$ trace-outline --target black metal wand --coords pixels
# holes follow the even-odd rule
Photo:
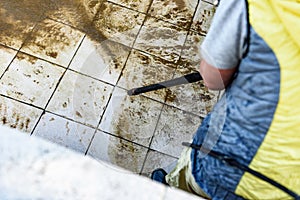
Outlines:
[[[175,86],[177,85],[191,83],[196,82],[202,80],[202,78],[199,72],[193,72],[195,73],[188,74],[181,77],[177,78],[162,82],[157,83],[142,87],[130,89],[127,93],[131,96],[136,95],[147,92],[164,88]]]

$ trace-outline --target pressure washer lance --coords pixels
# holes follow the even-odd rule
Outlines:
[[[131,96],[136,95],[147,92],[164,88],[166,88],[182,84],[184,84],[196,82],[202,80],[202,78],[199,72],[193,72],[195,73],[188,74],[184,76],[166,81],[142,87],[136,88],[135,88],[128,90],[127,94]]]

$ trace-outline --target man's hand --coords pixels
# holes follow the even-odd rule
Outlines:
[[[209,64],[204,60],[202,60],[200,64],[199,71],[204,81],[205,86],[212,90],[221,90],[226,88],[230,83],[237,69],[236,67],[235,67],[231,69],[219,69]]]

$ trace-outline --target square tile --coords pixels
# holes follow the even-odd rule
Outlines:
[[[146,14],[149,7],[151,3],[151,0],[109,0],[109,1],[114,3],[117,4],[127,7],[132,9]]]
[[[200,82],[191,83],[170,87],[168,95],[166,99],[166,104],[173,106],[192,113],[196,115],[204,117],[209,113],[214,105],[218,99],[219,91],[215,91],[209,90],[204,86],[203,81],[198,81]],[[188,67],[182,64],[177,70],[174,77],[180,77],[194,72],[196,71]]]
[[[100,161],[104,161],[121,167],[136,173],[140,172],[147,152],[147,148],[145,148],[122,139],[104,133],[100,131],[98,131],[95,136],[93,140],[89,149],[88,154],[89,155]]]
[[[158,168],[162,168],[168,171],[167,169],[169,169],[171,165],[173,166],[177,160],[177,158],[172,157],[168,155],[164,154],[161,153],[156,151],[150,150],[147,155],[146,159],[142,173],[144,175],[150,177],[152,172],[153,171]]]
[[[62,1],[56,0],[52,0],[52,2],[51,9],[47,10],[46,15],[50,18],[59,21],[77,28],[84,31],[85,30],[89,31],[86,28],[90,26],[97,11],[102,1],[98,0],[82,0],[78,1],[66,0]]]
[[[106,106],[110,96],[112,92],[113,87],[112,86],[96,80],[74,72],[68,70],[64,76],[53,96],[46,110],[50,111],[81,123],[95,127],[97,126]]]
[[[20,48],[30,32],[31,32],[35,25],[40,19],[40,12],[33,13],[33,11],[24,7],[29,5],[25,2],[15,1],[1,1],[0,4],[0,44],[2,44],[16,49]]]
[[[96,16],[94,21],[94,25],[99,32],[107,39],[121,43],[128,46],[132,46],[138,32],[146,15],[140,13],[136,11],[130,10],[126,8],[107,2],[102,4],[100,8],[100,12]]]
[[[186,37],[187,31],[174,25],[168,23],[154,18],[149,17],[146,21],[139,34],[134,46],[135,48],[149,53],[165,59],[172,62],[176,62],[178,59]]]
[[[33,135],[41,137],[50,141],[66,147],[80,152],[85,153],[89,145],[94,134],[95,130],[91,128],[71,121],[55,115],[54,114],[46,113],[42,117],[33,133]]]
[[[3,46],[0,46],[0,78],[1,76],[7,68],[10,63],[13,59],[17,53],[18,52],[11,49],[7,48]]]
[[[200,117],[185,112],[173,107],[168,106],[164,106],[155,133],[151,146],[152,149],[177,157],[179,157],[184,147],[181,143],[184,142],[188,142],[192,140],[194,134],[199,126],[201,122]]]
[[[199,33],[205,34],[207,33],[213,18],[214,14],[216,10],[216,6],[214,6],[214,5],[204,1],[200,1],[194,18],[193,21],[191,28]]]
[[[93,41],[88,37],[85,37],[82,43],[70,65],[70,69],[72,69],[79,72],[112,84],[115,85],[121,73],[125,63],[130,51],[131,50],[127,47],[118,43],[107,40],[100,43]]]
[[[24,132],[31,133],[43,111],[43,110],[15,101],[5,97],[0,96],[0,119],[1,117],[0,124],[3,125],[8,126],[12,128],[15,128],[19,130]]]
[[[149,144],[154,133],[155,128],[162,106],[162,104],[142,96],[134,96],[132,97],[127,95],[126,91],[118,88],[115,88],[114,92],[104,115],[99,128],[104,131],[108,132],[114,135],[118,136],[145,146],[149,146]]]
[[[84,35],[84,34],[68,26],[54,21],[49,19],[47,19],[37,25],[24,45],[20,50],[27,53],[60,65],[66,67],[67,67],[79,45]]]
[[[118,83],[118,86],[127,89],[137,88],[160,82],[171,79],[175,71],[176,65],[173,63],[164,60],[158,57],[153,56],[136,50],[133,50],[126,64],[125,68],[122,73],[122,75]],[[150,97],[159,101],[164,102],[167,94],[165,89],[159,89],[161,90],[150,91],[152,92],[143,93],[143,95]]]
[[[186,29],[189,28],[190,24],[191,24],[194,12],[197,6],[197,1],[189,0],[154,0],[152,4],[150,9],[149,14],[157,18],[171,23]]]
[[[0,93],[8,96],[34,105],[39,107],[44,108],[48,102],[55,88],[65,69],[63,68],[38,59],[34,57],[22,53],[18,53],[15,59],[10,66],[0,81]]]
[[[181,59],[185,60],[185,62],[189,62],[191,65],[195,65],[198,67],[194,69],[197,70],[199,66],[201,61],[201,57],[200,50],[201,45],[205,38],[206,37],[194,31],[190,31],[188,35],[181,55]]]

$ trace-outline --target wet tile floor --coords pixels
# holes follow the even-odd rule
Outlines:
[[[133,88],[147,85],[181,76],[195,71],[200,59],[198,48],[205,36],[216,8],[211,1],[171,0],[113,0],[109,1],[89,0],[52,0],[48,2],[40,0],[1,0],[0,6],[0,124],[18,129],[32,135],[41,137],[79,152],[85,155],[89,155],[100,161],[105,161],[143,175],[147,175],[157,167],[166,167],[178,158],[182,149],[181,142],[189,141],[203,118],[210,110],[219,97],[220,93],[207,90],[202,83],[188,84],[155,91],[136,96],[127,96],[127,90]]]

